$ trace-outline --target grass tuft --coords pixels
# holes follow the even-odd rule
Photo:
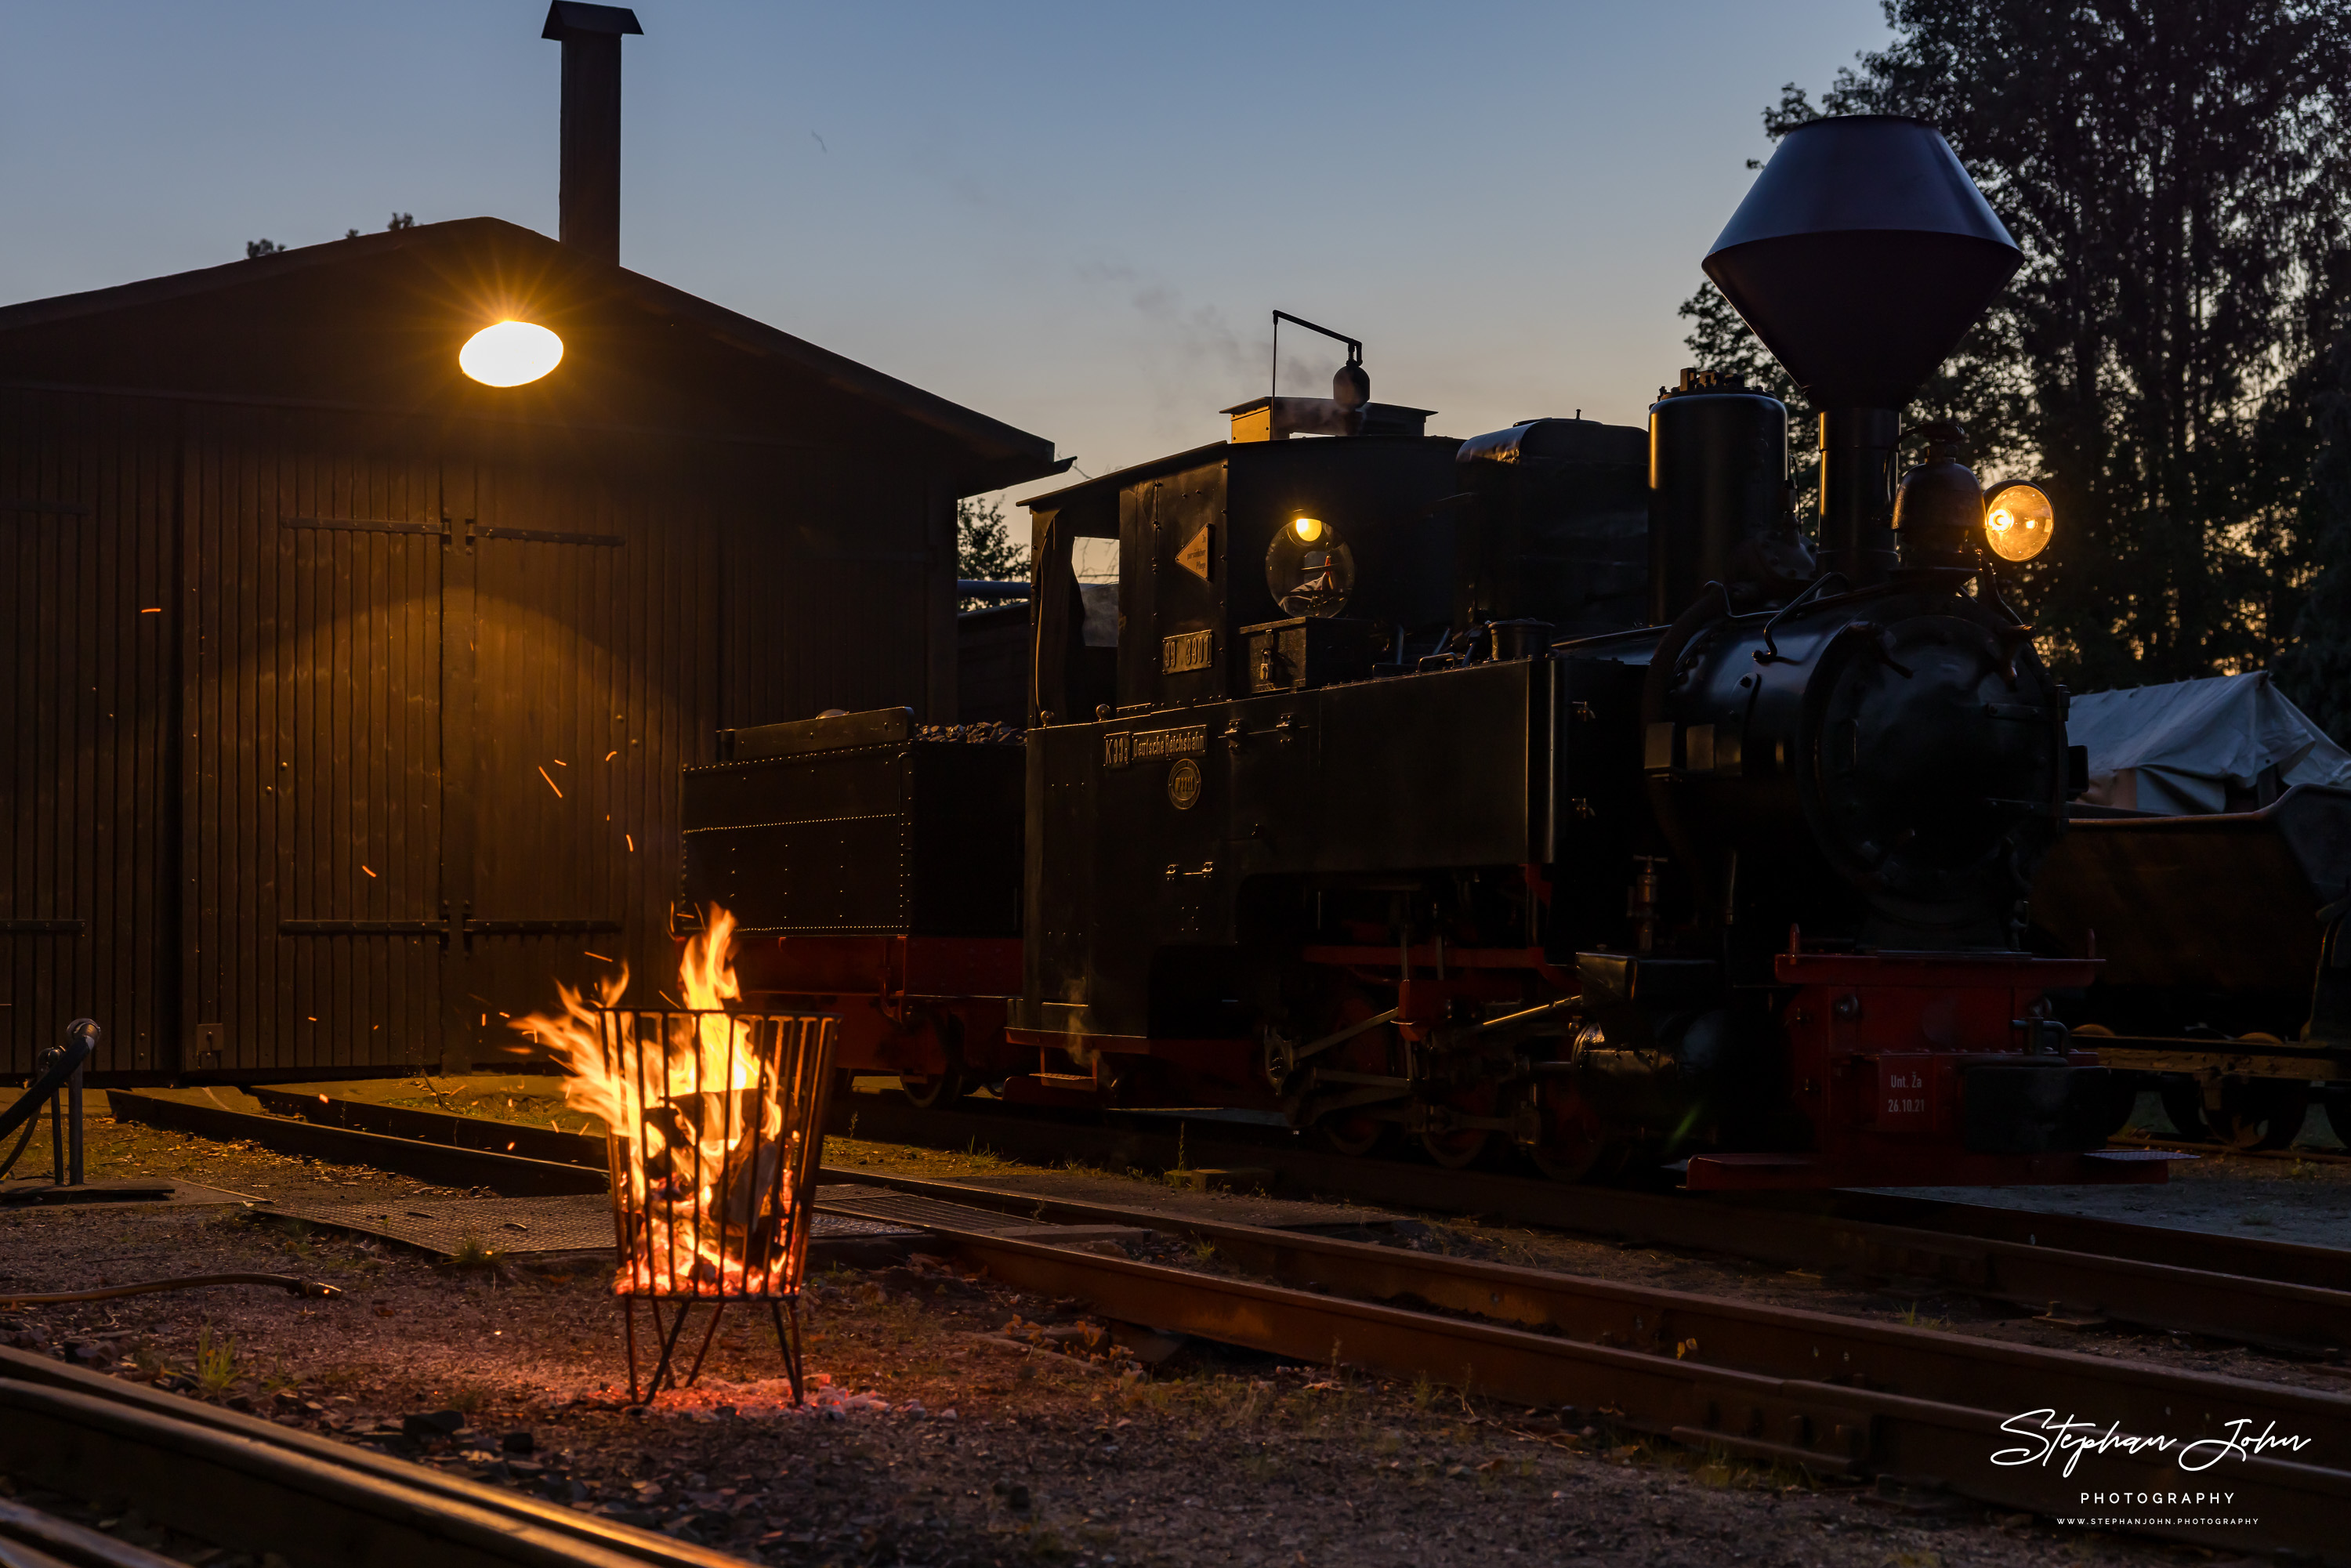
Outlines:
[[[224,1334],[216,1339],[209,1324],[200,1327],[195,1354],[193,1374],[200,1391],[207,1396],[222,1394],[237,1380],[240,1369],[233,1338]]]

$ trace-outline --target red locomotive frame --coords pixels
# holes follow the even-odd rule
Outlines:
[[[2095,1068],[2096,1053],[2053,1043],[2063,1033],[2045,1022],[2047,990],[2091,984],[2099,961],[2012,955],[1818,953],[1796,949],[1777,956],[1774,977],[1789,990],[1781,1013],[1795,1102],[1813,1127],[1813,1147],[1794,1152],[1703,1152],[1688,1157],[1685,1184],[1694,1190],[1797,1190],[1851,1186],[1969,1186],[2164,1182],[2170,1155],[2116,1151],[1982,1155],[1964,1147],[1960,1081],[1969,1069],[2046,1060]],[[740,939],[734,962],[746,992],[766,1003],[836,1011],[842,1019],[836,1064],[845,1071],[899,1075],[917,1103],[933,1104],[987,1082],[1008,1103],[1074,1107],[1186,1103],[1275,1111],[1281,1105],[1252,1040],[1054,1036],[1005,1026],[1007,1003],[1020,987],[1020,942],[1003,938],[799,936]],[[1356,987],[1395,993],[1394,1030],[1417,1044],[1442,1028],[1455,1000],[1557,1005],[1575,998],[1578,980],[1535,948],[1454,948],[1426,942],[1407,951],[1368,945],[1308,946],[1301,959]],[[1450,1113],[1464,1132],[1517,1129],[1497,1106]],[[1153,1082],[1180,1093],[1135,1096],[1126,1068],[1144,1060],[1160,1065]]]

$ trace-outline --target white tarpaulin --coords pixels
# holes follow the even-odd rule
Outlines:
[[[2273,685],[2266,671],[2078,695],[2071,699],[2069,743],[2088,747],[2090,789],[2083,799],[2089,803],[2168,814],[2209,814],[2229,809],[2231,789],[2241,797],[2256,789],[2264,772],[2273,768],[2278,788],[2305,783],[2351,785],[2351,758]]]

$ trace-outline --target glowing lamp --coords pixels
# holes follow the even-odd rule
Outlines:
[[[2053,534],[2053,507],[2044,493],[2032,484],[2013,481],[1992,487],[1985,500],[1984,534],[1989,547],[2003,559],[2019,562],[2032,559],[2045,550]]]
[[[460,350],[459,363],[466,376],[492,387],[512,387],[537,381],[553,371],[560,361],[565,348],[555,332],[535,324],[511,319],[496,323],[474,334]]]
[[[1325,525],[1319,519],[1301,516],[1291,523],[1291,531],[1301,543],[1311,544],[1322,538],[1325,531]]]

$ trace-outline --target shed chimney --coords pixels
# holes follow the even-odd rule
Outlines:
[[[559,239],[608,262],[619,263],[622,37],[643,32],[630,8],[557,0],[550,7],[541,37],[562,43],[561,154]]]

